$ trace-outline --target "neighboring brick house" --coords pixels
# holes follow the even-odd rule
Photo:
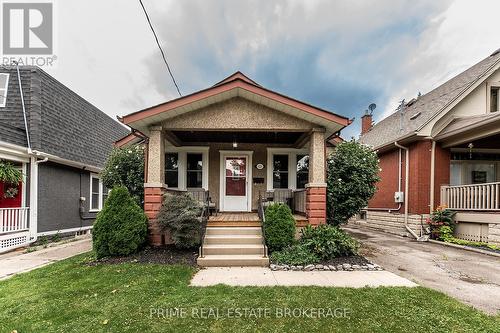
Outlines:
[[[10,184],[0,183],[0,252],[8,250],[35,241],[38,236],[58,233],[73,233],[89,230],[107,194],[100,181],[98,175],[112,147],[113,142],[129,133],[127,129],[39,68],[26,66],[19,67],[22,90],[20,89],[16,66],[0,67],[0,159],[14,164],[22,169],[25,179],[21,184]],[[26,127],[24,119],[21,90],[23,95],[26,114]]]
[[[456,231],[458,237],[470,240],[500,243],[500,164],[500,52],[496,51],[490,56],[429,92],[406,103],[395,112],[373,126],[371,114],[365,114],[362,118],[362,133],[360,141],[371,146],[379,153],[381,171],[377,194],[370,200],[368,208],[355,219],[369,226],[397,233],[413,233],[420,235],[426,219],[438,205],[443,204],[458,212],[457,219],[460,223]]]

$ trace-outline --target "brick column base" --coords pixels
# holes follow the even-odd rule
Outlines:
[[[306,215],[310,224],[313,225],[326,224],[326,187],[306,187]]]
[[[161,187],[145,187],[144,192],[144,209],[145,213],[149,220],[148,225],[148,243],[153,246],[161,246],[166,244],[171,243],[170,236],[162,232],[156,220],[158,214],[162,205],[165,189]]]

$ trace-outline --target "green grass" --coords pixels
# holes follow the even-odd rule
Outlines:
[[[85,254],[0,282],[0,332],[93,332],[283,332],[287,331],[302,332],[322,331],[327,332],[500,332],[500,317],[490,317],[438,292],[424,288],[365,288],[361,289],[306,287],[230,287],[221,285],[207,288],[189,287],[188,283],[195,269],[183,266],[132,264],[85,266],[90,254]],[[276,318],[275,311],[280,308],[348,308],[350,313],[349,318]],[[232,308],[270,308],[271,318],[228,318],[226,311]],[[187,312],[187,318],[160,318],[150,315],[151,308],[184,308]],[[191,317],[191,311],[201,308],[219,309],[220,318],[199,319]]]

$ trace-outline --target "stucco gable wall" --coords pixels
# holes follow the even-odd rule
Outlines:
[[[170,119],[163,123],[163,129],[170,129],[243,129],[304,131],[309,130],[316,126],[309,122],[270,108],[266,106],[252,102],[242,98],[237,97],[232,99],[205,107]]]
[[[500,81],[500,70],[498,70],[489,77],[464,98],[455,106],[445,114],[437,118],[424,127],[420,133],[422,135],[435,135],[438,133],[455,118],[460,117],[464,117],[487,114],[489,112],[487,100],[488,96],[488,90],[489,84],[495,82],[497,85]]]

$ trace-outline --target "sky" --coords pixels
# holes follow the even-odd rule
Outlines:
[[[495,0],[367,1],[297,0],[255,1],[213,0],[190,1],[143,0],[183,96],[207,87],[239,70],[267,88],[356,120],[341,133],[344,138],[358,137],[360,129],[360,117],[370,103],[377,103],[373,119],[377,121],[394,112],[400,100],[414,98],[419,92],[423,94],[486,57],[500,47],[498,24],[499,1]],[[112,117],[121,116],[178,97],[161,57],[138,0],[55,0],[57,66],[45,70]]]

